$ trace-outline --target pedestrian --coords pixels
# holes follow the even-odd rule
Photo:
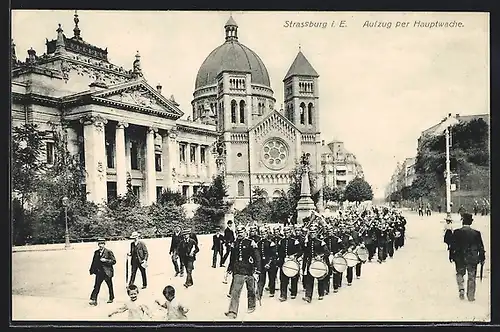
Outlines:
[[[166,315],[163,317],[167,320],[185,320],[188,319],[186,315],[190,310],[179,302],[175,300],[175,289],[172,285],[167,285],[163,290],[163,294],[166,300],[163,304],[158,300],[156,300],[156,304],[163,308],[167,310]]]
[[[170,249],[169,253],[171,257],[171,260],[174,267],[175,273],[175,277],[179,276],[179,274],[182,279],[184,271],[184,267],[182,262],[179,257],[177,250],[180,242],[182,241],[182,237],[181,230],[180,226],[176,226],[174,229],[174,232],[172,236]]]
[[[465,297],[464,275],[467,271],[467,300],[473,302],[475,299],[477,264],[483,265],[485,260],[485,252],[481,234],[481,232],[470,227],[473,221],[472,213],[464,213],[462,216],[462,227],[453,231],[450,243],[450,261],[455,262],[456,272],[456,279],[459,290],[459,297],[462,301]]]
[[[114,275],[114,270],[113,266],[117,263],[113,252],[105,247],[105,239],[99,237],[98,242],[98,249],[94,251],[92,262],[89,271],[90,275],[95,275],[95,282],[93,290],[91,294],[89,304],[95,306],[97,305],[97,298],[103,281],[107,283],[109,294],[109,298],[107,303],[112,303],[114,299],[114,293],[112,279]]]
[[[139,240],[140,235],[138,232],[134,231],[130,237],[133,241],[130,246],[130,251],[128,255],[131,259],[131,274],[129,284],[130,285],[134,284],[136,275],[138,269],[140,270],[143,284],[142,288],[145,289],[147,286],[147,276],[146,271],[147,265],[147,261],[149,257],[147,248],[144,242]]]
[[[128,311],[128,320],[137,321],[147,321],[152,319],[153,317],[151,312],[147,305],[139,302],[138,299],[139,290],[137,286],[132,284],[127,289],[127,293],[130,300],[114,311],[107,315],[111,317],[116,314],[121,313]]]
[[[220,231],[213,235],[213,243],[212,247],[213,255],[212,264],[212,268],[216,268],[217,262],[217,255],[221,256],[220,257],[220,266],[222,266],[223,254],[224,233],[224,230],[221,226]]]
[[[232,274],[233,278],[230,290],[230,301],[229,310],[224,314],[228,317],[234,319],[237,317],[242,289],[246,283],[248,307],[248,313],[254,312],[256,308],[256,282],[254,273],[258,276],[261,272],[259,269],[261,265],[261,258],[255,241],[245,237],[245,227],[241,225],[237,227],[237,238],[234,243],[234,248],[231,252],[230,260],[227,268],[227,272]]]
[[[423,207],[420,203],[418,210],[418,212],[419,216],[423,216],[424,215],[423,211]]]
[[[437,207],[438,208],[438,212],[441,213],[442,209],[442,207],[440,203]]]
[[[179,256],[186,270],[186,280],[183,287],[188,288],[193,286],[193,280],[192,273],[194,269],[194,263],[196,259],[196,254],[200,251],[197,243],[191,236],[192,232],[191,229],[187,229],[183,231],[184,238],[179,244],[178,250]]]
[[[221,266],[225,266],[224,265],[231,252],[233,245],[234,240],[235,242],[235,237],[234,232],[232,229],[233,224],[232,220],[227,221],[227,226],[224,232],[224,242],[226,250],[222,260]]]

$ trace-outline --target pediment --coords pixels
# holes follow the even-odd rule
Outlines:
[[[274,110],[251,129],[255,134],[257,141],[264,139],[271,134],[275,135],[277,134],[288,141],[296,141],[296,135],[299,130],[287,119],[280,113],[278,111]]]
[[[101,101],[111,103],[117,106],[121,105],[127,107],[139,108],[151,111],[153,113],[161,115],[167,115],[176,117],[180,117],[184,114],[173,102],[165,98],[145,82],[144,81],[140,81],[133,84],[127,83],[114,87],[92,93],[92,99]]]

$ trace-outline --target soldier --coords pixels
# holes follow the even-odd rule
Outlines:
[[[298,290],[298,282],[300,271],[298,271],[297,275],[291,278],[287,277],[283,272],[282,267],[286,259],[294,259],[297,261],[302,255],[302,247],[299,239],[292,237],[291,227],[284,227],[284,237],[280,241],[277,250],[277,265],[280,269],[280,296],[279,300],[282,302],[287,300],[288,287],[289,281],[291,284],[290,294],[292,299],[296,298]]]
[[[249,227],[249,238],[257,243],[261,240],[259,233],[258,235],[258,230],[257,226],[253,225]]]
[[[377,235],[377,250],[378,258],[377,260],[380,264],[386,260],[387,254],[387,227],[383,221],[380,221],[376,231]]]
[[[309,268],[313,260],[314,259],[321,260],[327,263],[327,256],[329,252],[325,242],[317,238],[318,227],[312,226],[309,232],[309,239],[305,241],[304,252],[304,262],[305,268],[307,272],[304,276],[306,289],[304,298],[302,299],[310,304],[313,293],[314,285],[314,277],[310,273]],[[324,296],[325,286],[325,279],[321,280],[318,280],[318,290],[319,300],[322,300]]]
[[[351,227],[346,227],[343,238],[343,245],[344,249],[350,251],[354,251],[356,244],[355,240],[353,236],[353,228]],[[353,275],[353,271],[354,267],[349,267],[348,265],[347,269],[346,274],[347,285],[350,286],[352,285]]]
[[[485,260],[485,252],[481,234],[480,232],[470,227],[473,220],[472,214],[468,213],[464,213],[462,217],[462,223],[463,227],[454,231],[450,243],[450,261],[455,261],[456,273],[456,278],[459,290],[459,297],[462,301],[465,297],[464,284],[464,276],[466,272],[468,276],[467,285],[467,299],[471,302],[475,300],[476,276],[478,263],[479,264],[483,265]]]
[[[253,275],[254,271],[258,276],[260,273],[261,260],[256,242],[245,237],[245,228],[241,225],[237,227],[237,238],[234,243],[234,247],[231,253],[230,261],[226,272],[233,274],[232,282],[230,292],[230,303],[229,310],[225,314],[227,317],[235,319],[237,317],[241,292],[244,284],[246,283],[248,303],[248,312],[251,313],[255,311],[256,303],[256,283]]]
[[[340,252],[342,240],[334,235],[334,231],[332,226],[327,228],[327,236],[325,240],[330,253],[330,255],[334,255]],[[338,292],[339,284],[339,276],[341,279],[341,274],[333,270],[333,266],[329,265],[329,273],[326,279],[325,286],[325,295],[329,295],[330,285],[330,281],[333,275],[333,288],[335,293]]]
[[[387,230],[387,253],[390,258],[393,258],[394,252],[395,232],[394,226],[395,228],[395,226],[393,222],[391,222],[388,227]]]
[[[375,244],[376,238],[374,232],[374,230],[371,224],[367,224],[361,235],[363,241],[368,251],[368,261],[371,262],[375,253],[376,248]]]
[[[261,231],[262,236],[257,244],[261,258],[261,265],[260,270],[261,272],[258,284],[258,295],[261,299],[263,293],[264,287],[266,280],[266,276],[269,276],[269,287],[270,297],[274,297],[275,293],[275,290],[277,267],[276,261],[277,249],[276,243],[273,241],[270,233],[268,229],[264,227]]]

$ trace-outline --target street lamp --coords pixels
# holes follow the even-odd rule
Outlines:
[[[66,196],[62,198],[62,203],[64,207],[65,221],[65,249],[69,249],[71,247],[70,242],[69,236],[68,221],[68,212],[67,214],[68,208],[68,199]]]

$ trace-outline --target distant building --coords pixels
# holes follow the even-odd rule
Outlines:
[[[355,155],[347,150],[344,145],[344,142],[337,140],[333,140],[327,144],[322,140],[321,153],[321,164],[323,176],[323,186],[344,188],[350,181],[356,177],[364,178],[363,170],[361,165],[357,160]]]

